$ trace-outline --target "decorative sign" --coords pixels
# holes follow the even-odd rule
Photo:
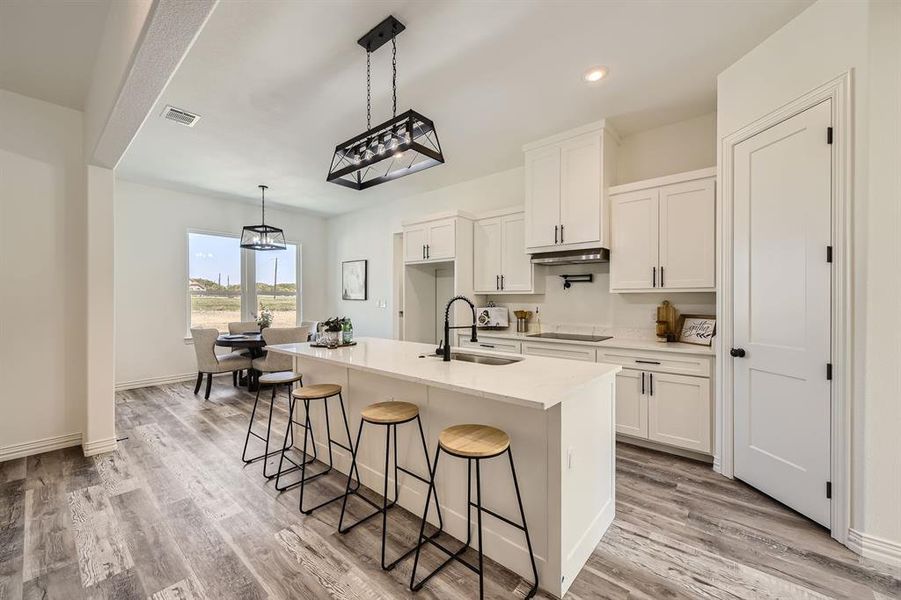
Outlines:
[[[367,300],[367,260],[348,261],[342,262],[342,300]]]
[[[711,346],[713,338],[715,334],[716,320],[715,316],[695,315],[691,315],[685,314],[682,318],[681,334],[680,339],[681,342],[706,346]]]

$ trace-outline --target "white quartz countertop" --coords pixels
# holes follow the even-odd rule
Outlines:
[[[486,365],[453,360],[447,363],[434,354],[436,345],[377,338],[356,338],[357,345],[333,349],[312,347],[309,343],[288,344],[267,346],[267,350],[343,366],[347,368],[375,373],[491,399],[546,410],[563,401],[575,391],[600,378],[611,376],[622,370],[620,365],[576,361],[536,356],[525,356],[521,361],[505,365]],[[464,348],[462,352],[510,358],[510,354]]]
[[[583,345],[602,348],[644,350],[710,356],[714,356],[715,352],[712,347],[677,342],[663,343],[654,340],[622,338],[614,338],[599,342],[542,338],[537,337],[533,334],[527,334],[504,331],[486,330],[478,330],[478,339],[508,339],[526,342],[532,342]]]

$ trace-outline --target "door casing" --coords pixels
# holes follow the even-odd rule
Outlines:
[[[734,197],[732,160],[735,146],[759,133],[828,99],[832,100],[833,143],[832,148],[832,228],[833,250],[832,309],[831,315],[833,360],[831,438],[832,501],[831,506],[831,537],[847,546],[850,523],[850,412],[852,357],[850,350],[852,321],[850,317],[852,302],[851,264],[853,256],[851,224],[852,174],[851,154],[853,137],[851,96],[853,72],[849,71],[724,138],[719,149],[718,205],[717,210],[719,290],[717,297],[718,325],[716,371],[718,384],[717,403],[715,470],[730,478],[734,475],[734,434],[733,363],[729,353],[733,343],[733,203]]]

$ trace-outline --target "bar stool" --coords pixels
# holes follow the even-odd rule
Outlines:
[[[306,483],[330,473],[333,468],[333,446],[337,446],[353,454],[353,447],[344,445],[332,438],[330,427],[328,400],[336,396],[338,397],[348,444],[350,444],[351,437],[340,384],[317,384],[296,388],[292,391],[293,403],[291,407],[285,437],[285,444],[282,449],[275,486],[278,491],[284,491],[300,486],[299,508],[302,513],[308,515],[320,508],[343,498],[344,494],[339,494],[309,509],[304,509],[304,494]],[[306,468],[310,461],[306,461],[307,454],[307,436],[304,435],[303,453],[304,459],[299,464],[285,455],[291,446],[286,442],[293,424],[304,426],[307,431],[312,431],[309,410],[311,401],[322,400],[324,405],[328,453],[328,465],[326,469],[318,473],[307,475]],[[299,470],[301,474],[300,480],[287,485],[281,485],[281,476]],[[294,421],[294,409],[299,401],[303,401],[305,417],[303,424]],[[282,471],[283,461],[287,461],[294,466]],[[355,468],[353,464],[348,479],[352,477]],[[357,484],[354,489],[359,488],[359,475],[357,475]]]
[[[524,532],[530,556],[534,579],[534,583],[525,598],[534,597],[538,587],[538,572],[527,526],[510,446],[510,438],[504,431],[487,425],[465,424],[446,428],[439,435],[439,443],[431,473],[433,480],[427,499],[411,575],[410,586],[411,591],[419,591],[424,584],[452,561],[456,560],[479,575],[479,598],[484,598],[482,526],[482,512],[486,513]],[[425,522],[441,450],[454,457],[467,459],[468,470],[467,497],[467,539],[458,551],[450,550],[433,539],[424,537]],[[481,505],[480,461],[496,457],[505,453],[508,457],[521,519],[521,525]],[[450,557],[417,584],[415,580],[421,546],[428,541]],[[476,507],[478,530],[478,568],[460,556],[469,546],[471,539],[471,511]],[[476,502],[472,503],[472,466],[475,462],[476,480]]]
[[[352,469],[357,468],[356,459],[363,430],[365,424],[385,426],[386,432],[386,443],[383,500],[380,506],[351,488],[351,482],[349,478],[342,506],[338,529],[343,535],[355,527],[377,515],[382,513],[381,565],[384,570],[390,570],[416,550],[417,546],[412,547],[389,564],[385,563],[386,553],[387,521],[388,510],[395,506],[398,498],[398,471],[403,472],[429,485],[430,494],[433,487],[431,470],[428,479],[398,465],[397,450],[397,426],[415,420],[418,426],[426,467],[430,469],[430,463],[425,436],[423,430],[418,406],[412,403],[397,401],[373,403],[361,411],[362,418],[354,446]],[[342,527],[347,504],[347,499],[352,493],[373,507],[375,511],[346,527]],[[392,433],[394,438],[394,498],[389,504],[388,497],[388,475]],[[437,536],[443,528],[443,519],[436,499],[439,527],[432,537]]]
[[[250,418],[242,456],[243,463],[249,464],[259,460],[263,460],[263,475],[269,479],[275,477],[277,473],[269,474],[268,469],[268,458],[277,454],[282,450],[269,451],[272,426],[272,417],[274,404],[279,386],[285,385],[288,389],[289,419],[293,408],[293,399],[291,395],[294,383],[300,383],[301,388],[303,375],[299,373],[288,371],[265,373],[260,377],[254,405]],[[252,430],[260,398],[260,392],[263,385],[272,385],[272,393],[269,408],[267,428],[265,438]],[[248,443],[251,435],[265,442],[265,450],[263,454],[248,459],[247,455]],[[289,427],[287,433],[290,437],[291,442],[286,438],[283,446],[293,446],[293,429]],[[315,440],[313,440],[314,456],[309,462],[316,460],[316,454]],[[312,437],[312,430],[304,430],[309,432]]]

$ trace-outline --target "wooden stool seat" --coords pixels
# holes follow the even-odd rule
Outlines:
[[[415,418],[419,413],[419,409],[417,405],[411,403],[399,401],[390,401],[372,404],[368,406],[361,411],[361,416],[363,420],[374,424],[395,424],[407,422]]]
[[[489,458],[505,452],[510,447],[510,438],[504,431],[487,425],[470,424],[452,426],[444,429],[439,435],[439,444],[441,448],[451,454],[466,458]]]
[[[289,371],[282,371],[280,372],[275,372],[265,373],[259,376],[258,381],[260,384],[269,385],[285,385],[297,382],[302,380],[303,375],[300,373]]]
[[[293,390],[292,394],[295,399],[307,400],[316,399],[324,399],[339,394],[343,388],[337,384],[314,384],[308,386],[297,388]]]

